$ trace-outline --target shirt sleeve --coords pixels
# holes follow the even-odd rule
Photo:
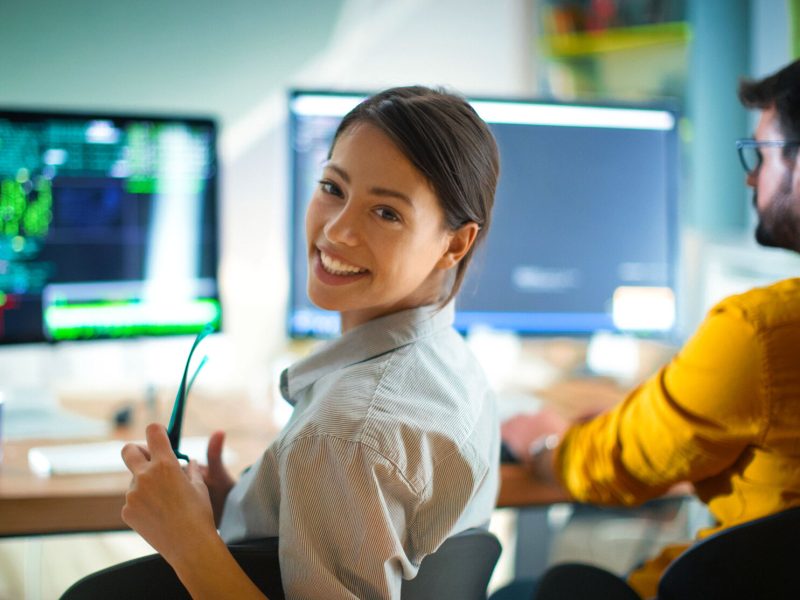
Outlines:
[[[455,532],[475,527],[482,527],[487,525],[496,501],[497,491],[497,471],[489,468],[478,449],[471,444],[466,444],[459,449],[447,452],[441,448],[434,449],[433,454],[441,454],[432,468],[432,475],[421,492],[415,516],[409,527],[409,549],[413,560],[416,565],[427,555],[435,552],[444,541]]]
[[[329,599],[399,598],[403,573],[416,574],[416,567],[404,551],[406,526],[414,517],[413,512],[418,504],[417,494],[392,464],[367,446],[327,436],[309,436],[297,439],[286,449],[281,461],[287,461],[281,471],[286,474],[281,484],[281,504],[279,520],[280,556],[283,586],[288,599],[323,598]]]
[[[670,363],[632,393],[617,407],[591,420],[569,429],[556,453],[556,471],[567,490],[579,501],[601,504],[637,504],[662,494],[673,484],[683,481],[697,482],[719,473],[733,464],[745,448],[763,429],[767,418],[760,379],[763,353],[756,330],[738,311],[722,307],[712,311],[693,337]]]

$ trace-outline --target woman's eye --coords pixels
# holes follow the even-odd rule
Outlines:
[[[336,184],[329,180],[320,180],[319,182],[320,188],[324,193],[329,194],[340,197],[344,196],[340,188]]]
[[[376,212],[380,218],[392,222],[396,222],[400,220],[399,215],[393,210],[385,207],[381,207],[376,210]]]

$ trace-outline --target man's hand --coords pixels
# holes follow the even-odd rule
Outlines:
[[[513,455],[522,462],[526,462],[529,457],[529,451],[533,443],[548,435],[553,434],[561,435],[569,426],[569,422],[551,410],[544,409],[536,413],[516,415],[501,424],[501,437]]]

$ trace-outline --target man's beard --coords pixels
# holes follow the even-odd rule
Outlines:
[[[759,220],[755,233],[756,241],[761,245],[769,247],[783,248],[800,252],[800,216],[798,212],[800,204],[792,193],[792,173],[788,173],[763,212],[758,212]],[[757,207],[757,192],[754,192],[753,202]]]

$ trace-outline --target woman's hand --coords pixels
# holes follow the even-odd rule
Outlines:
[[[195,461],[190,461],[187,470],[182,468],[172,449],[164,426],[152,424],[146,428],[146,447],[130,443],[123,447],[122,456],[133,477],[122,512],[123,521],[139,533],[172,567],[193,598],[219,598],[264,599],[264,596],[241,569],[216,531],[211,499],[200,468]],[[206,470],[208,478],[221,482],[219,489],[225,489],[221,457],[224,435],[217,431],[209,442],[209,466]]]
[[[122,511],[122,520],[136,531],[170,563],[183,554],[192,552],[193,548],[206,543],[208,536],[217,537],[211,500],[199,466],[192,460],[186,470],[182,468],[172,449],[164,427],[157,424],[149,424],[146,430],[146,448],[135,444],[126,444],[122,450],[122,458],[133,476]]]
[[[225,501],[235,482],[223,464],[222,457],[225,434],[221,431],[216,431],[210,436],[207,451],[207,466],[201,466],[200,471],[208,490],[213,511],[215,525],[219,526]]]

